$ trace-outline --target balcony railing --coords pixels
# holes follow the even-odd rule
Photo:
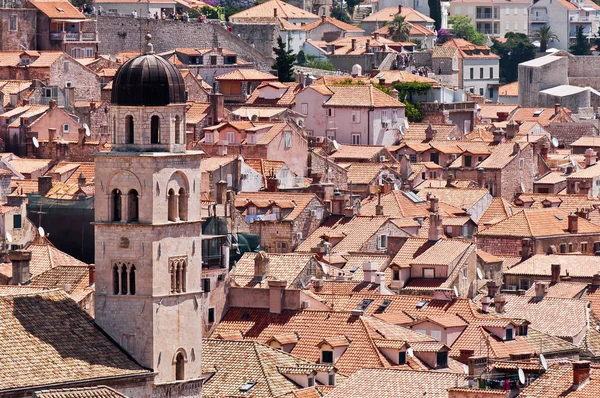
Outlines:
[[[575,14],[577,15],[571,15],[569,18],[571,22],[592,22],[592,17],[579,15]]]
[[[485,12],[481,13],[476,13],[476,19],[498,19],[498,13],[490,13]]]
[[[547,23],[548,21],[548,16],[546,15],[534,15],[530,17],[530,22],[537,23]]]
[[[97,41],[97,32],[50,32],[50,40],[55,41],[77,42],[80,41]]]

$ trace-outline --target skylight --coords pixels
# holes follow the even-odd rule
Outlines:
[[[251,381],[247,382],[243,385],[240,388],[240,392],[247,392],[251,390],[256,384],[256,382],[254,381]]]
[[[391,300],[386,300],[388,299],[384,300],[383,301],[379,306],[379,310],[383,311],[384,310],[391,304]]]
[[[356,308],[356,310],[358,310],[365,311],[373,301],[374,300],[368,299],[363,299],[358,305]]]
[[[418,309],[422,309],[428,302],[425,300],[421,300],[417,303],[416,308]]]
[[[540,116],[543,112],[545,110],[541,109],[543,110],[536,110],[533,115],[535,117],[536,117]]]
[[[563,217],[559,215],[555,215],[556,219],[560,220],[558,221],[563,221]]]

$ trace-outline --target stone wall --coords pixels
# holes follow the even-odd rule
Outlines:
[[[280,29],[279,25],[273,24],[239,24],[237,23],[232,25],[232,33],[253,47],[261,53],[269,57],[274,58],[273,47],[277,47],[277,39],[280,34]]]
[[[237,53],[239,57],[247,61],[255,63],[258,69],[265,71],[270,71],[273,61],[269,56],[264,55],[260,47],[255,44],[256,49],[236,35],[232,34],[218,24],[205,24],[194,21],[186,23],[170,20],[148,20],[140,18],[135,19],[130,16],[98,16],[98,31],[100,43],[99,52],[103,54],[114,54],[126,50],[131,51],[140,50],[144,44],[144,38],[147,22],[149,30],[153,37],[152,41],[155,52],[164,52],[178,47],[183,48],[207,48],[220,47]],[[271,47],[270,41],[267,47]]]
[[[37,49],[36,32],[36,15],[37,11],[34,9],[9,9],[0,9],[0,50],[5,51],[21,51],[23,48],[32,50]],[[11,15],[16,16],[17,22],[16,30],[10,30],[10,23]]]

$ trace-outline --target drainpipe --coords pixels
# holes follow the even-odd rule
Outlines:
[[[367,120],[368,122],[367,127],[368,131],[367,141],[367,145],[370,145],[370,140],[371,126],[370,121],[371,111],[373,110],[369,109],[367,113]]]

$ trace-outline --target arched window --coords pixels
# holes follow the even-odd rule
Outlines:
[[[125,131],[126,143],[128,144],[132,144],[135,142],[134,139],[135,138],[134,121],[133,116],[129,115],[125,117]]]
[[[183,221],[187,220],[187,212],[188,196],[183,188],[180,188],[179,192],[178,203],[178,207],[179,219]]]
[[[184,368],[185,360],[183,353],[179,352],[176,356],[175,363],[175,376],[176,380],[184,380],[184,376],[185,376],[184,372]]]
[[[186,277],[187,265],[185,261],[181,261],[180,263],[181,271],[181,283],[180,281],[181,286],[181,290],[182,292],[186,292]]]
[[[176,265],[176,289],[177,293],[181,293],[182,291],[183,268],[183,264],[181,262],[177,262]]]
[[[117,295],[118,293],[119,295],[119,270],[117,265],[115,264],[113,268],[113,294]]]
[[[130,269],[129,276],[129,290],[131,295],[135,295],[136,289],[135,272],[136,268],[133,264]]]
[[[114,189],[112,192],[112,211],[113,215],[112,220],[115,221],[121,221],[122,216],[121,215],[121,191],[118,189]]]
[[[133,221],[138,221],[139,219],[139,205],[138,192],[135,190],[130,190],[128,194],[128,221],[132,222]]]
[[[171,221],[176,221],[177,213],[177,204],[175,196],[175,193],[173,189],[168,190],[168,220]]]
[[[160,141],[160,118],[156,115],[151,117],[151,144],[158,144]]]
[[[175,142],[176,144],[180,144],[181,142],[181,121],[178,115],[176,115],[175,118]]]
[[[127,267],[124,263],[121,268],[121,294],[126,295],[128,287]]]
[[[175,267],[176,267],[175,263],[171,262],[170,266],[171,286],[171,293],[175,293],[176,291],[176,272]]]

